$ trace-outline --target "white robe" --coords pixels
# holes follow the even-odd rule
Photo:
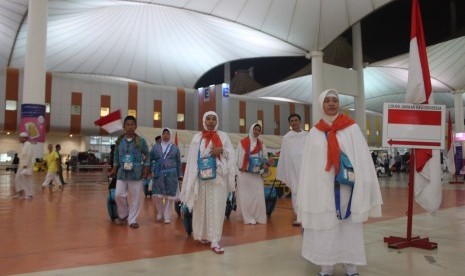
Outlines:
[[[302,148],[305,142],[308,132],[304,131],[296,132],[291,130],[284,135],[281,146],[278,164],[276,172],[276,179],[280,180],[284,183],[291,189],[292,195],[292,203],[295,214],[298,208],[297,203],[298,185],[298,181],[300,173],[302,162],[303,152]]]
[[[334,192],[334,166],[329,172],[325,171],[327,159],[327,141],[325,133],[315,128],[311,129],[305,143],[304,154],[299,181],[298,206],[298,220],[302,222],[304,230],[302,252],[303,257],[318,265],[332,265],[338,263],[350,263],[360,265],[366,264],[362,222],[366,221],[369,216],[380,217],[382,200],[378,181],[371,156],[365,139],[358,125],[354,124],[342,130],[337,131],[336,135],[340,148],[348,157],[354,167],[355,181],[351,209],[351,216],[346,220],[339,220],[336,215]],[[341,185],[341,210],[344,215],[350,195],[350,188],[345,186]]]
[[[16,192],[24,191],[25,196],[32,196],[34,192],[33,185],[31,177],[32,177],[34,162],[34,150],[32,144],[27,141],[23,143],[19,154],[19,161],[17,173],[15,177],[15,188]]]
[[[220,160],[216,159],[217,164],[216,179],[201,181],[198,176],[198,168],[197,163],[199,148],[200,144],[200,158],[209,156],[212,148],[211,141],[206,149],[205,146],[205,139],[201,139],[202,134],[198,133],[194,136],[190,145],[189,153],[183,180],[180,197],[181,201],[186,204],[189,209],[193,211],[193,237],[197,240],[207,240],[212,242],[217,242],[221,239],[223,223],[224,222],[227,193],[233,191],[235,187],[235,159],[234,150],[228,136],[223,132],[217,131],[223,145],[223,153]]]
[[[267,219],[263,180],[260,174],[256,174],[238,171],[242,168],[243,159],[246,152],[240,143],[239,144],[236,151],[237,166],[238,170],[237,181],[237,198],[238,206],[242,213],[244,224],[253,224],[257,223],[262,224],[266,224]],[[262,149],[259,153],[251,154],[251,157],[255,157],[260,155],[262,159],[267,157],[267,152],[266,147],[262,142]],[[256,143],[251,142],[251,149],[255,148]]]

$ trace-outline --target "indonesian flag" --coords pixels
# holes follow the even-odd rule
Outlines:
[[[456,173],[455,162],[455,147],[453,143],[453,133],[450,113],[449,111],[448,122],[448,129],[447,148],[448,170],[450,174],[454,175]]]
[[[102,117],[93,123],[99,126],[107,132],[112,133],[123,129],[123,126],[121,120],[121,110],[117,110],[103,117]]]
[[[411,30],[409,60],[409,67],[408,84],[406,96],[406,103],[427,104],[434,104],[432,93],[432,89],[428,64],[420,10],[418,0],[412,0],[412,9]],[[441,179],[440,156],[439,150],[423,149],[417,149],[415,152],[414,189],[416,202],[429,212],[434,213],[439,207],[442,200]]]
[[[175,139],[174,141],[176,146],[178,146],[178,137],[177,132],[176,130]]]

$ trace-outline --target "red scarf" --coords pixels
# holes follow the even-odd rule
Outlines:
[[[249,152],[251,142],[249,137],[243,138],[240,142],[245,152],[243,160],[242,169],[243,172],[246,171],[249,159]],[[255,147],[250,153],[251,154],[255,154],[262,150],[262,145],[261,141],[257,138],[257,142]]]
[[[327,162],[325,170],[328,172],[333,164],[335,168],[335,174],[339,173],[340,157],[340,148],[336,136],[336,132],[350,126],[356,122],[346,115],[339,114],[330,127],[322,118],[315,126],[319,130],[327,133],[328,148],[327,153]]]
[[[221,140],[216,131],[203,130],[202,133],[202,138],[206,140],[205,144],[205,148],[207,148],[211,140],[212,142],[213,147],[223,147]]]

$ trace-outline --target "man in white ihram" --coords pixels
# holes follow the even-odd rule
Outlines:
[[[27,132],[21,132],[19,136],[19,140],[22,145],[19,155],[19,159],[18,170],[15,177],[15,194],[14,198],[32,199],[33,194],[34,190],[33,188],[32,177],[34,162],[34,150],[32,144],[28,140],[28,136],[29,136]],[[21,193],[25,193],[23,198]]]
[[[297,201],[298,185],[302,159],[303,147],[305,144],[305,137],[307,136],[308,132],[301,130],[301,117],[297,114],[291,114],[288,119],[291,129],[288,133],[285,134],[282,141],[276,177],[278,179],[285,183],[291,190],[292,194],[292,206],[295,214],[297,214]],[[294,226],[300,226],[300,223],[295,220],[293,223]]]

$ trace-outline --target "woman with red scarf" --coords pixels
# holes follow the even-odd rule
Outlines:
[[[347,276],[358,276],[356,265],[366,265],[366,258],[363,234],[363,223],[370,217],[380,217],[382,200],[378,180],[366,140],[358,125],[349,117],[339,113],[339,96],[336,90],[331,89],[325,91],[320,95],[319,102],[322,112],[322,119],[309,131],[304,148],[301,173],[299,179],[298,208],[298,220],[302,222],[303,233],[302,256],[314,264],[322,266],[319,276],[333,276],[334,265],[342,263]],[[345,178],[336,178],[339,171],[347,173]],[[347,158],[352,166],[347,166]],[[344,185],[350,183],[354,186]]]
[[[225,213],[227,194],[233,191],[235,186],[235,159],[234,150],[230,140],[226,133],[217,130],[218,126],[218,115],[212,111],[208,111],[203,116],[203,121],[204,131],[198,133],[194,136],[190,145],[182,186],[180,198],[183,203],[191,210],[193,210],[192,229],[192,235],[194,239],[206,244],[210,243],[212,251],[217,254],[223,254],[224,250],[219,243],[221,238]]]
[[[266,148],[262,141],[258,138],[262,129],[260,124],[256,123],[250,127],[249,135],[241,140],[236,151],[237,166],[239,171],[237,177],[237,193],[238,205],[243,217],[244,224],[266,224],[267,219],[264,192],[263,180],[261,174],[263,171],[268,169],[267,154]]]

